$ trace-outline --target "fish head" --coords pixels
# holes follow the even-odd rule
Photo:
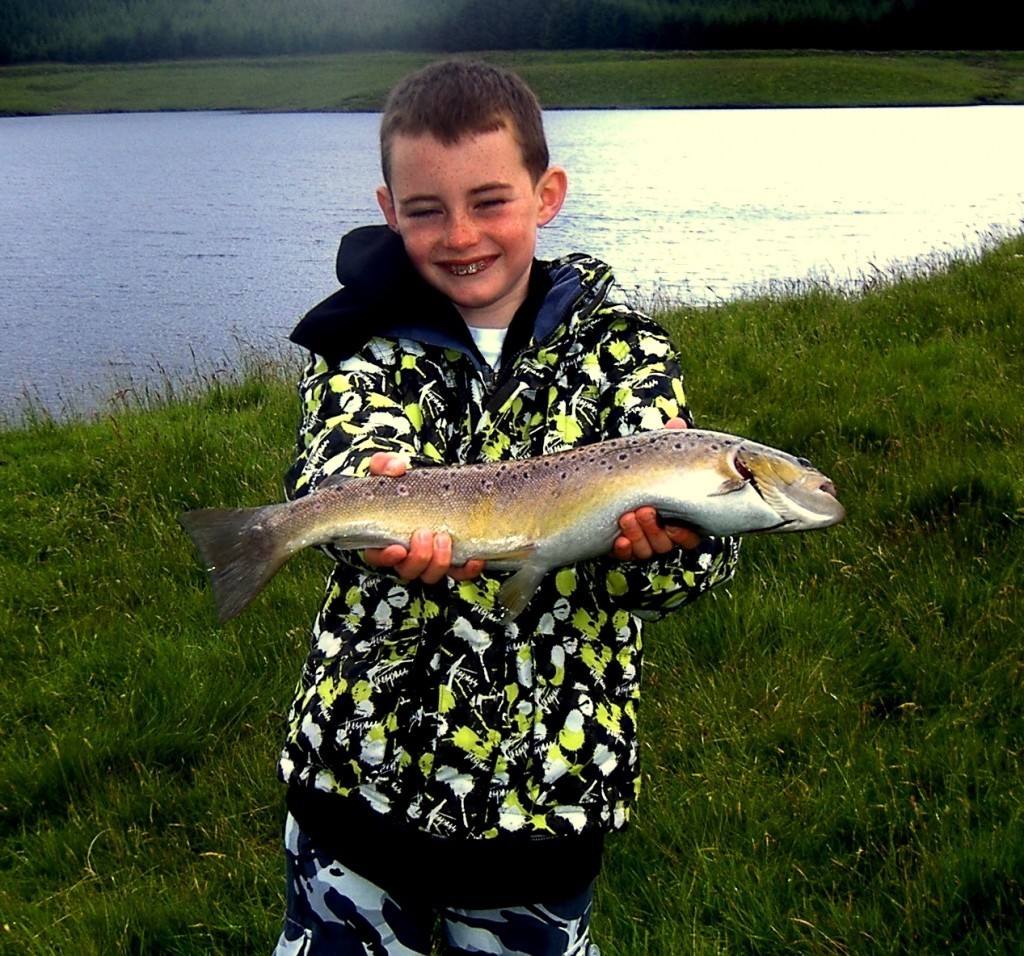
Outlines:
[[[805,531],[829,527],[842,521],[845,516],[845,509],[839,501],[834,483],[806,460],[776,449],[753,442],[743,441],[730,450],[730,466],[743,481],[752,488],[779,517],[778,525],[764,530],[769,531]]]

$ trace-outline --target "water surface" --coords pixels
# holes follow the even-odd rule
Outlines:
[[[378,183],[377,114],[161,113],[0,119],[0,368],[0,416],[12,414],[27,393],[49,412],[100,407],[115,390],[172,380],[233,362],[239,344],[277,347],[306,308],[335,289],[334,258],[339,235],[357,225],[381,220],[373,194]],[[642,302],[730,299],[767,283],[822,277],[834,282],[854,281],[877,268],[974,247],[994,230],[1019,231],[1024,209],[1018,158],[1024,154],[1024,106],[909,109],[706,111],[564,111],[546,115],[553,159],[569,171],[570,195],[561,215],[540,234],[542,256],[585,250],[612,263],[621,285]]]

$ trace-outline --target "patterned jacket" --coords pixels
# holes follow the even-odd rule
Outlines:
[[[428,586],[367,565],[359,552],[336,553],[289,718],[279,775],[287,784],[357,798],[389,820],[440,836],[489,837],[511,833],[571,835],[623,827],[639,785],[636,721],[640,687],[642,619],[664,615],[732,576],[738,543],[731,539],[708,539],[696,550],[680,550],[648,562],[619,562],[610,556],[551,572],[518,619],[506,625],[495,611],[495,595],[507,572]],[[305,318],[291,337],[313,353],[299,386],[302,407],[297,459],[285,478],[288,496],[304,495],[331,473],[364,475],[375,451],[405,452],[414,466],[527,457],[663,426],[673,416],[689,417],[676,355],[662,328],[617,300],[609,267],[580,255],[535,264],[527,301],[511,324],[497,375],[491,375],[455,309],[414,275],[397,238],[383,227],[368,227],[346,236],[338,256],[343,288]]]

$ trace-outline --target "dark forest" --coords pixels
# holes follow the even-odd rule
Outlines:
[[[976,0],[971,5],[944,0],[523,0],[501,3],[466,0],[440,3],[435,0],[0,0],[0,64],[47,62],[88,63],[382,50],[418,51],[624,49],[671,50],[747,49],[924,50],[1015,49],[1021,47],[1021,31],[1011,13],[1013,5],[994,0]]]

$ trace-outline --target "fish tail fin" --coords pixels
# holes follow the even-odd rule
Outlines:
[[[260,532],[260,516],[275,505],[255,508],[237,509],[217,508],[193,510],[180,514],[179,521],[192,540],[209,575],[217,616],[223,624],[245,609],[292,553],[274,541],[273,537]]]

